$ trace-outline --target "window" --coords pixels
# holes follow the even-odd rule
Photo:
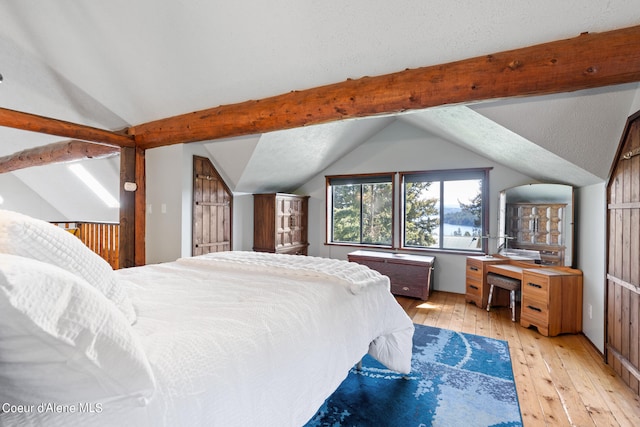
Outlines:
[[[327,177],[328,225],[328,242],[334,243],[368,245],[393,246],[393,205],[394,195],[393,174],[339,176]]]
[[[402,191],[402,248],[423,248],[449,250],[462,250],[483,251],[484,240],[480,236],[485,236],[488,231],[485,198],[488,193],[488,169],[471,169],[467,170],[432,171],[407,173],[401,173]]]
[[[422,250],[486,252],[487,248],[488,220],[488,208],[489,168],[410,172],[358,175],[327,176],[327,243],[332,244],[370,246]],[[401,194],[396,196],[394,182],[401,186]]]

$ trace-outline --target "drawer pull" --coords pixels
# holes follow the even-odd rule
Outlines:
[[[469,270],[475,271],[479,271],[478,267],[472,266],[468,267],[471,269]]]
[[[408,287],[403,287],[402,290],[404,291],[408,291],[411,289]]]
[[[529,286],[534,287],[540,289],[543,287],[541,285],[529,282],[528,285]]]
[[[480,289],[476,286],[474,285],[469,285],[470,288],[477,290]]]
[[[528,308],[535,311],[539,312],[543,312],[542,311],[541,309],[534,306],[528,305],[527,308]]]

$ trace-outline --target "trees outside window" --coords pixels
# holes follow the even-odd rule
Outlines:
[[[481,238],[488,234],[487,214],[488,178],[489,168],[478,169],[448,170],[398,173],[401,188],[399,218],[394,217],[394,173],[367,175],[327,176],[327,191],[328,217],[327,242],[336,244],[371,245],[394,248],[394,230],[401,229],[400,247],[409,249],[483,251],[486,242]]]
[[[488,179],[488,170],[477,170],[430,171],[401,174],[403,194],[403,233],[402,246],[409,248],[424,248],[481,251],[483,242],[481,237],[486,235],[484,220],[485,216],[485,205],[483,201],[485,184]]]
[[[440,222],[438,202],[440,198],[439,193],[439,185],[435,185],[434,191],[428,191],[432,186],[433,182],[407,182],[404,188],[404,207],[405,217],[404,240],[405,246],[422,247],[432,247],[438,243],[437,236]]]
[[[330,242],[388,246],[392,246],[393,214],[393,175],[387,175],[340,177],[328,178],[328,185],[331,201],[331,219]]]

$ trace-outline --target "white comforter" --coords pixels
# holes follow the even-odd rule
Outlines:
[[[140,336],[156,379],[157,391],[147,406],[103,405],[100,414],[82,414],[81,424],[149,426],[302,426],[346,377],[348,370],[367,352],[390,368],[405,373],[410,370],[413,324],[390,293],[388,278],[356,264],[312,257],[230,252],[183,259],[170,263],[120,270],[117,274],[132,297],[139,318],[133,328]],[[48,420],[47,425],[66,425],[79,419],[77,414],[55,414]]]

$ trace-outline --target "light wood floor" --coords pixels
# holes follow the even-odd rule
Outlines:
[[[635,427],[640,426],[640,401],[603,361],[602,356],[584,335],[564,335],[548,338],[539,334],[533,329],[526,329],[511,321],[511,311],[505,307],[492,308],[490,313],[471,304],[465,303],[464,295],[436,291],[432,293],[428,301],[397,297],[399,302],[415,323],[485,336],[508,341],[516,385],[524,426],[622,426]]]

